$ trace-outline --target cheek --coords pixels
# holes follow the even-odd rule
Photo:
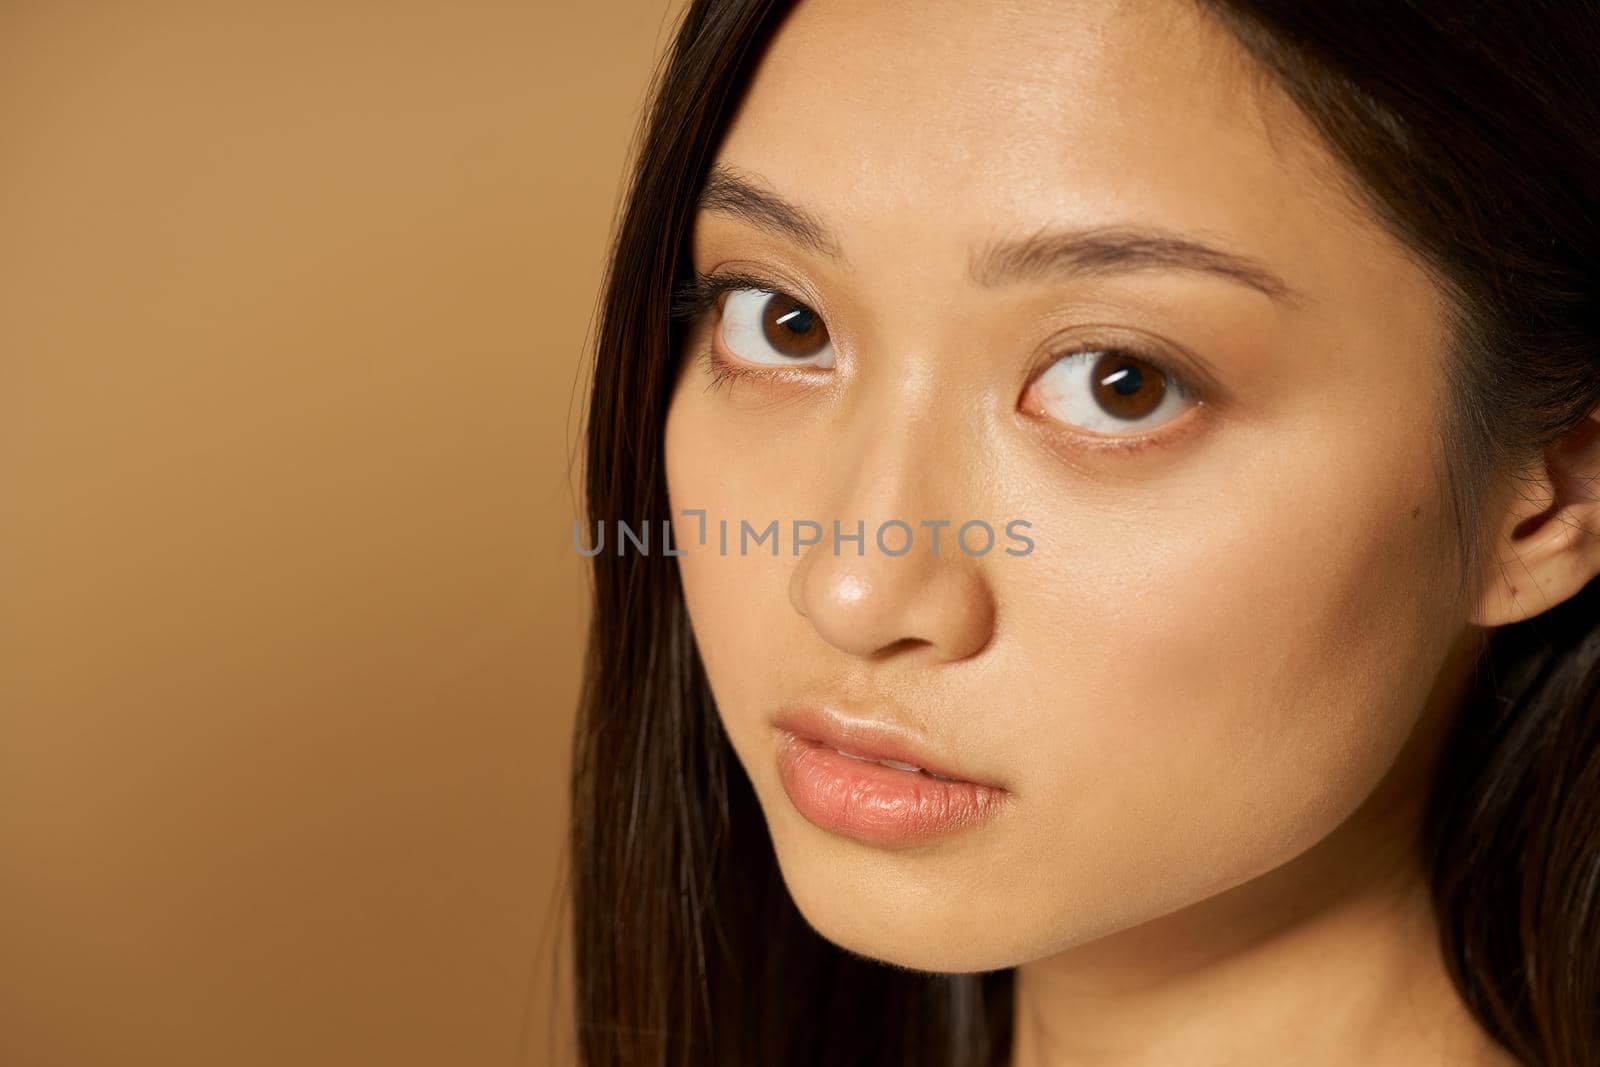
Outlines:
[[[745,754],[758,726],[755,716],[784,684],[782,650],[800,640],[803,621],[787,604],[786,576],[793,564],[784,527],[795,509],[779,490],[781,480],[762,476],[764,454],[729,435],[728,422],[694,381],[679,386],[665,424],[663,444],[674,544],[684,554],[675,558],[696,644],[721,717],[737,751]],[[758,532],[775,519],[780,524],[780,555],[772,557],[769,543],[740,552],[740,520]],[[683,514],[686,508],[704,511],[704,517]]]
[[[1032,725],[1009,738],[1042,802],[1028,806],[1043,863],[1104,882],[1083,892],[1143,911],[1220,891],[1288,860],[1329,832],[1357,808],[1390,768],[1424,706],[1448,644],[1435,516],[1411,517],[1424,498],[1419,478],[1352,459],[1345,468],[1318,463],[1316,481],[1277,469],[1249,485],[1218,486],[1206,512],[1174,509],[1138,528],[1126,518],[1077,516],[1084,544],[1124,546],[1121,551],[1065,560],[1035,581],[1053,592],[1050,605],[1023,597],[1016,625],[1027,648],[1011,676],[1031,681],[1018,706],[1032,709]],[[1146,886],[1141,895],[1111,893],[1117,884]]]
[[[1027,557],[988,559],[1001,616],[997,640],[951,681],[982,724],[965,735],[986,742],[985,762],[1010,767],[1018,802],[1007,823],[919,862],[866,854],[824,839],[792,817],[766,766],[765,711],[838,660],[787,600],[793,557],[737,553],[737,523],[813,517],[827,495],[829,469],[801,432],[777,433],[774,421],[741,420],[695,383],[679,389],[665,427],[665,461],[685,599],[720,716],[768,811],[786,881],[808,919],[842,944],[914,965],[1003,966],[1128,927],[1232,887],[1291,859],[1337,827],[1368,796],[1397,756],[1423,707],[1447,644],[1437,504],[1430,493],[1432,468],[1395,464],[1396,447],[1325,454],[1315,445],[1248,451],[1172,480],[1182,488],[1147,492],[1138,508],[1127,493],[1047,492],[1021,459],[991,480],[992,511],[1029,517],[1037,549]],[[986,930],[992,939],[934,958],[911,958],[907,944],[966,945],[961,930]],[[686,507],[706,510],[707,544],[694,544],[697,521],[679,514]],[[729,554],[719,553],[717,519],[730,520]],[[884,879],[895,884],[902,906],[885,911]],[[1304,440],[1354,439],[1320,429]]]

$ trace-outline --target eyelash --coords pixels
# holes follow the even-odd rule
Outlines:
[[[698,358],[710,375],[710,380],[706,388],[708,392],[715,391],[724,384],[750,377],[762,377],[762,373],[732,364],[717,354],[714,348],[708,347],[699,354]]]
[[[691,321],[707,311],[724,292],[741,287],[771,291],[777,288],[765,280],[736,272],[697,273],[677,284],[672,293],[670,316],[674,322]]]
[[[781,287],[753,275],[736,272],[696,272],[673,287],[669,318],[675,322],[692,321],[708,311],[725,292],[736,289],[756,289],[766,291],[783,291]],[[1201,392],[1163,358],[1134,345],[1081,342],[1076,346],[1052,352],[1042,367],[1046,369],[1062,359],[1084,353],[1104,353],[1129,357],[1152,367],[1173,383],[1174,389],[1200,406],[1208,403]],[[1152,446],[1173,443],[1165,439],[1182,435],[1182,431],[1164,433],[1160,431],[1139,435],[1096,435],[1067,430],[1052,431],[1082,442],[1095,451],[1129,454]],[[709,346],[697,356],[711,375],[708,391],[745,378],[766,379],[784,376],[728,362]]]

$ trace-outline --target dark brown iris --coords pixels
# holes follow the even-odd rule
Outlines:
[[[1162,373],[1143,361],[1118,353],[1107,353],[1096,361],[1091,370],[1095,401],[1104,411],[1115,417],[1132,421],[1147,415],[1158,407],[1166,391]]]
[[[778,353],[798,359],[813,356],[828,344],[828,334],[819,316],[805,305],[782,293],[774,293],[764,305],[762,320],[764,337]]]

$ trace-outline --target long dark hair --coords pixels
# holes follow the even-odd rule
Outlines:
[[[569,852],[579,1050],[583,1067],[883,1065],[914,1062],[951,1067],[1002,1066],[1010,1057],[1012,972],[935,976],[869,960],[825,942],[801,917],[784,888],[756,798],[721,729],[692,636],[673,559],[658,553],[601,553],[593,558],[593,611],[573,753]],[[1445,463],[1437,483],[1456,527],[1463,596],[1496,547],[1483,511],[1491,483],[1578,427],[1600,398],[1600,8],[1588,0],[1380,0],[1334,5],[1292,0],[1204,0],[1210,10],[1310,119],[1350,174],[1350,189],[1433,273],[1452,315],[1448,405],[1438,429]],[[1600,1065],[1600,581],[1539,616],[1492,631],[1436,774],[1418,847],[1429,870],[1444,957],[1462,997],[1486,1031],[1523,1062],[1540,1067]],[[588,522],[668,518],[662,431],[683,326],[672,318],[671,292],[687,271],[687,238],[702,179],[757,60],[790,5],[769,0],[694,0],[657,75],[604,291],[587,416],[585,485]]]

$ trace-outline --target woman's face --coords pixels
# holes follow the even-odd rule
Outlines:
[[[666,424],[666,462],[684,595],[722,722],[763,809],[785,882],[802,913],[825,937],[862,954],[925,970],[968,971],[1015,965],[1181,910],[1320,856],[1331,879],[1349,866],[1330,850],[1407,767],[1407,740],[1436,706],[1466,618],[1452,599],[1435,430],[1444,399],[1442,306],[1425,273],[1342,190],[1335,165],[1291,106],[1256,83],[1233,39],[1186,3],[870,3],[806,0],[771,43],[715,160],[725,178],[696,217],[691,257],[698,273],[733,272],[779,294],[737,287],[694,322]],[[778,727],[815,737],[817,722],[842,721],[859,748],[907,754],[983,790],[833,754]]]

